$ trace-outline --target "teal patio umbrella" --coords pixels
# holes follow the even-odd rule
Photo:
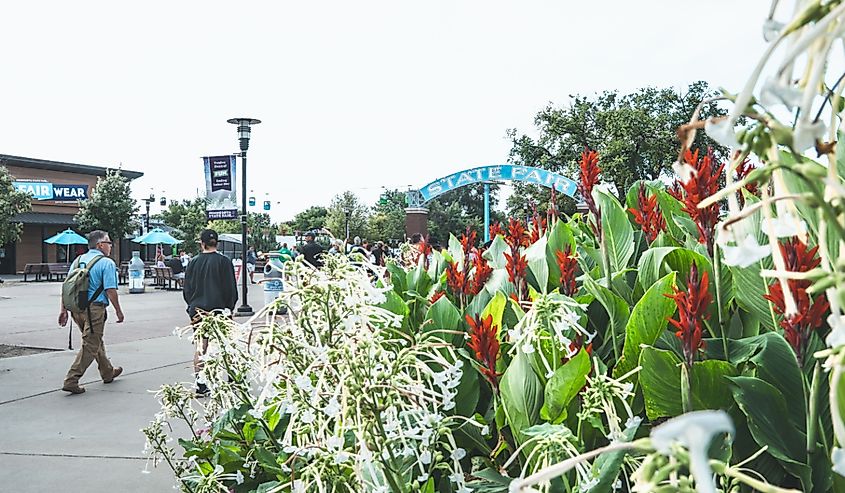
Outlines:
[[[161,244],[172,245],[181,243],[182,241],[175,238],[160,228],[156,228],[141,236],[132,240],[134,242],[142,244]]]
[[[69,260],[69,246],[73,244],[87,244],[88,240],[71,229],[70,228],[57,234],[45,240],[44,243],[62,245],[67,245],[67,250],[66,259]]]

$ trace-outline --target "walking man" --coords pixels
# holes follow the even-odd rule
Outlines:
[[[106,355],[103,339],[104,328],[107,317],[107,308],[111,303],[114,307],[118,323],[122,323],[124,319],[117,292],[118,280],[118,273],[115,263],[109,256],[112,249],[112,243],[107,232],[96,230],[87,235],[89,251],[77,258],[71,267],[70,272],[77,268],[89,268],[89,282],[87,298],[90,302],[87,310],[79,313],[71,313],[72,318],[82,331],[82,346],[66,376],[62,389],[73,394],[85,393],[85,388],[79,386],[79,381],[92,362],[96,360],[103,383],[110,383],[123,372],[122,367],[113,367]],[[64,327],[68,321],[68,311],[63,302],[58,320],[60,326]]]
[[[246,265],[250,280],[251,284],[255,284],[254,275],[256,267],[257,261],[257,255],[255,251],[253,246],[250,246],[247,252]]]
[[[233,311],[238,299],[237,287],[233,265],[230,259],[217,251],[218,235],[216,231],[210,229],[206,229],[201,232],[200,238],[202,253],[193,258],[188,265],[183,283],[183,297],[187,305],[187,311],[192,324],[198,322],[201,317],[197,310],[208,312],[227,309]],[[206,352],[208,344],[208,339],[202,341],[202,348],[196,348],[194,355],[194,368],[197,375],[201,369],[200,356]],[[205,397],[210,391],[205,383],[197,382],[196,392],[198,397]]]
[[[304,256],[305,261],[306,261],[313,266],[319,269],[323,266],[322,256],[324,253],[324,248],[315,242],[315,233],[312,231],[307,231],[304,236],[306,243],[302,246],[301,251]]]

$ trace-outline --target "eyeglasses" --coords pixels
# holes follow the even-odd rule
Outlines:
[[[100,244],[106,244],[111,245],[114,243],[111,241],[101,241],[97,243]]]

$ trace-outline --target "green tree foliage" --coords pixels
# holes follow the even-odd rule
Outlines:
[[[176,229],[174,236],[184,241],[178,247],[185,250],[193,255],[199,253],[200,248],[198,242],[200,232],[207,226],[208,222],[206,212],[206,200],[202,197],[198,197],[193,200],[184,200],[178,203],[174,202],[158,216],[166,225]]]
[[[0,166],[0,246],[18,241],[22,228],[22,224],[11,222],[11,218],[16,215],[22,213],[27,212],[31,210],[31,198],[28,193],[16,191],[12,184],[12,178],[6,167]]]
[[[514,129],[507,131],[513,143],[509,160],[516,164],[535,166],[558,172],[577,180],[579,157],[585,147],[599,151],[603,179],[616,186],[616,195],[621,198],[636,180],[655,180],[671,172],[671,163],[676,160],[680,144],[676,133],[677,127],[688,122],[698,103],[714,94],[703,81],[692,83],[683,93],[671,88],[660,89],[652,87],[642,88],[630,94],[620,94],[616,91],[606,91],[594,97],[575,95],[567,106],[558,107],[551,104],[538,113],[535,118],[537,137],[533,138]],[[521,210],[526,202],[548,203],[550,196],[549,189],[519,184],[508,201],[508,208],[514,212]],[[700,131],[696,136],[693,146],[705,150],[711,146],[718,160],[726,158],[728,150],[717,144]],[[713,104],[703,106],[701,115],[707,117],[726,113]],[[561,197],[559,203],[561,210],[568,211],[574,210],[574,201]]]
[[[372,241],[404,240],[405,234],[405,193],[397,190],[389,190],[382,194],[382,198],[372,209],[372,213],[369,217],[368,222],[368,231],[367,236]]]
[[[256,251],[260,251],[264,252],[276,248],[275,234],[278,228],[273,226],[269,214],[265,213],[254,213],[250,212],[247,216],[247,236],[248,245],[255,247]],[[208,227],[220,233],[238,234],[242,234],[242,227],[240,221],[236,220],[216,220],[208,223]]]
[[[365,237],[367,233],[368,213],[368,209],[352,191],[347,191],[334,197],[328,209],[327,213],[325,226],[330,230],[335,237],[340,238],[346,238],[346,225],[348,220],[349,232],[349,237],[352,238],[356,236]]]
[[[288,222],[288,226],[294,231],[299,231],[303,232],[308,230],[319,229],[325,227],[328,211],[325,207],[317,206],[312,206],[296,215],[293,220]]]
[[[432,242],[446,243],[450,233],[458,236],[466,231],[467,227],[479,232],[479,237],[483,238],[484,205],[482,184],[474,184],[465,186],[446,193],[426,204],[429,210],[428,229]],[[491,222],[500,221],[505,217],[502,213],[495,210],[498,199],[498,189],[497,185],[492,185],[490,192]]]
[[[106,170],[106,176],[98,179],[96,186],[88,199],[80,201],[80,209],[75,217],[75,221],[83,231],[102,230],[108,232],[115,243],[138,226],[135,216],[138,210],[138,206],[135,200],[131,198],[129,180],[118,170]]]

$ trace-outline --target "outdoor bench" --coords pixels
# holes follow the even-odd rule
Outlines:
[[[67,275],[69,270],[70,265],[63,263],[47,263],[47,280],[52,281],[54,275],[58,281],[63,281]]]
[[[42,275],[49,275],[49,271],[47,265],[42,263],[35,263],[33,264],[26,264],[23,273],[23,278],[24,282],[28,282],[27,276],[34,276],[36,281],[42,281]]]

